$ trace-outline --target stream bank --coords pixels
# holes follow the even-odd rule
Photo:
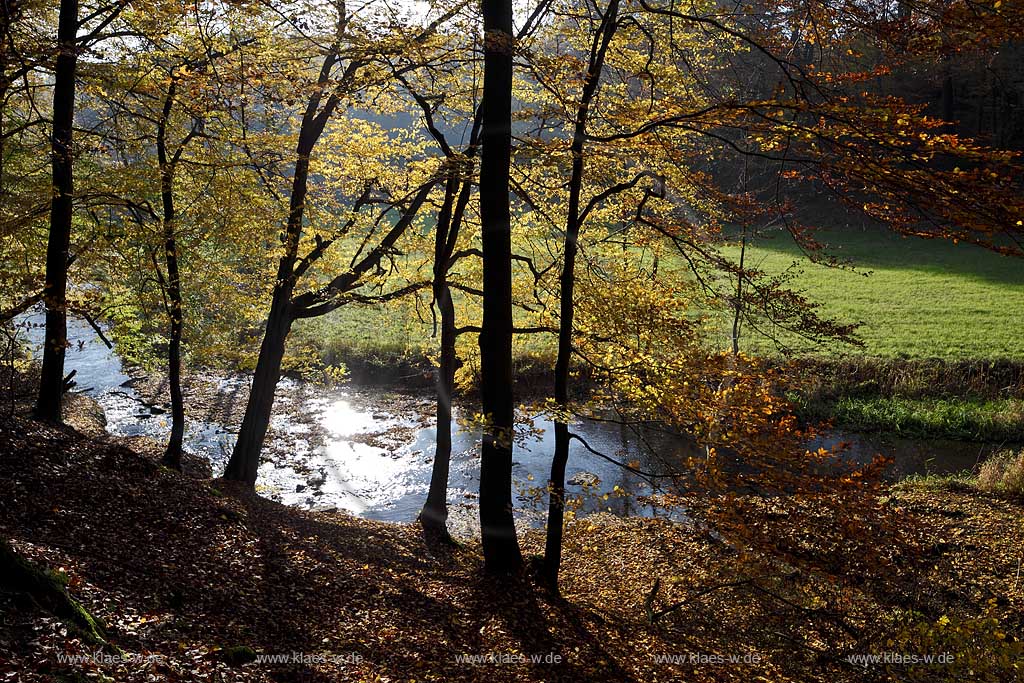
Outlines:
[[[370,519],[401,522],[415,521],[428,489],[434,442],[433,396],[419,387],[407,392],[376,386],[325,386],[287,378],[280,381],[257,484],[259,494],[295,507],[324,511],[341,510]],[[124,368],[115,351],[104,346],[84,320],[69,319],[68,371],[76,370],[77,390],[103,407],[108,434],[161,446],[170,430],[166,382],[161,376]],[[207,461],[214,477],[224,470],[248,396],[249,376],[191,372],[184,382],[187,418],[185,449],[199,461]],[[1002,444],[903,439],[883,435],[834,432],[809,445],[813,449],[845,445],[845,458],[865,462],[882,452],[894,458],[888,477],[896,480],[910,474],[954,472],[972,468]],[[647,481],[590,452],[574,441],[566,476],[570,495],[578,499],[578,513],[610,512],[622,516],[664,516]],[[694,451],[687,441],[656,433],[638,434],[625,426],[582,420],[572,427],[597,451],[619,461],[638,460],[645,471],[667,474]],[[518,434],[513,471],[516,512],[521,525],[542,524],[553,437],[551,424],[539,419]],[[479,434],[472,430],[455,429],[448,497],[452,510],[452,532],[457,535],[475,534]],[[30,348],[38,349],[42,341],[41,316],[33,313],[20,321]],[[466,406],[456,406],[455,419],[468,416]]]

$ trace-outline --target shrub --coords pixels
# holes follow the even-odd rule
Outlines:
[[[1008,450],[994,455],[988,459],[982,464],[978,479],[979,488],[986,491],[1008,495],[1024,497],[1024,449],[1016,453]]]

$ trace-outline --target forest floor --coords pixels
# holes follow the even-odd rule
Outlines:
[[[560,598],[538,587],[529,570],[505,583],[485,576],[477,544],[439,545],[425,540],[418,526],[370,522],[339,513],[305,512],[235,490],[222,481],[172,472],[113,437],[95,437],[18,418],[0,418],[0,532],[21,556],[48,570],[106,627],[106,645],[96,645],[18,593],[0,589],[0,680],[34,681],[615,681],[698,681],[1024,680],[1024,578],[1021,574],[1024,505],[961,486],[900,486],[886,493],[886,503],[921,555],[895,559],[883,573],[856,573],[841,581],[781,567],[778,576],[750,575],[745,555],[695,528],[655,520],[588,517],[568,524]],[[893,656],[950,656],[953,662],[906,665]],[[528,557],[540,553],[543,539],[532,533],[522,541]],[[881,658],[866,665],[861,655]]]

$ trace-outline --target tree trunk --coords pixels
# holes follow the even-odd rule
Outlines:
[[[5,175],[5,115],[7,103],[8,82],[7,77],[7,56],[8,50],[6,42],[6,36],[8,32],[8,23],[6,14],[0,21],[0,202],[6,196]]]
[[[555,399],[560,408],[567,407],[569,400],[569,371],[572,352],[572,336],[574,312],[574,274],[579,228],[579,207],[583,168],[582,150],[574,150],[573,166],[565,241],[563,269],[560,278],[560,314],[558,348],[555,370]],[[569,455],[570,435],[567,422],[556,420],[554,427],[555,442],[549,482],[549,504],[544,561],[542,571],[543,579],[551,588],[557,588],[558,574],[560,566],[563,535],[565,500],[565,473]]]
[[[309,157],[315,138],[309,141],[305,129],[300,135],[295,172],[293,180],[289,219],[285,237],[285,251],[280,260],[271,306],[246,408],[236,444],[224,474],[225,479],[241,481],[251,486],[255,485],[262,446],[269,426],[276,387],[280,376],[286,340],[293,322],[291,300],[295,283],[294,269],[301,233],[304,207],[308,184]]]
[[[441,327],[440,358],[436,386],[436,443],[429,492],[419,518],[425,529],[441,535],[447,535],[446,522],[448,515],[447,494],[452,446],[452,399],[456,361],[456,335],[455,312],[449,287],[445,282],[437,296]]]
[[[447,278],[451,253],[450,244],[454,247],[453,231],[457,236],[458,227],[452,223],[454,206],[460,183],[453,170],[446,183],[445,199],[439,212],[435,234],[433,277],[433,295],[440,314],[441,330],[439,367],[437,371],[436,388],[436,424],[435,453],[428,495],[420,515],[420,521],[424,529],[447,538],[446,520],[448,516],[447,497],[452,441],[452,398],[456,358],[456,332],[455,311]]]
[[[956,100],[953,76],[948,60],[946,60],[942,82],[941,95],[941,116],[946,123],[951,126],[955,121]]]
[[[170,321],[168,357],[168,376],[172,418],[170,437],[162,460],[166,466],[180,470],[184,429],[184,403],[181,385],[181,347],[183,324],[183,313],[182,296],[175,228],[175,210],[173,190],[174,166],[167,157],[166,130],[176,94],[176,83],[172,82],[169,86],[157,132],[157,149],[160,174],[163,220],[165,262],[167,269],[167,284],[168,314]]]
[[[512,388],[512,348],[511,229],[509,190],[513,58],[512,0],[482,0],[485,52],[480,200],[483,261],[483,319],[479,342],[481,354],[482,411],[489,421],[482,438],[479,503],[483,552],[487,571],[502,574],[515,572],[522,563],[512,512],[512,434],[514,411]]]
[[[287,274],[283,280],[279,274],[278,282],[274,292],[271,309],[254,374],[250,394],[236,444],[224,474],[225,479],[244,482],[251,486],[255,486],[261,450],[269,425],[277,382],[279,381],[286,339],[291,327],[290,302],[293,285]]]
[[[737,284],[734,307],[731,338],[733,355],[738,357],[740,349],[739,346],[743,313],[744,309],[743,293],[743,280],[745,276],[745,258],[747,243],[747,226],[745,222],[742,228],[741,247],[739,262],[739,274],[737,277]]]
[[[46,325],[40,386],[35,412],[37,417],[56,422],[61,421],[61,402],[64,389],[64,364],[67,341],[67,286],[72,216],[73,182],[73,127],[77,57],[77,42],[78,0],[60,0],[58,35],[59,52],[56,63],[53,104],[53,128],[51,141],[53,194],[47,252],[44,297],[46,308]]]
[[[176,241],[173,227],[165,227],[165,254],[168,273],[168,291],[170,323],[170,336],[168,354],[168,375],[172,417],[171,432],[163,459],[164,464],[177,470],[181,470],[181,457],[185,423],[184,402],[181,384],[181,350],[183,323],[183,311]]]
[[[588,71],[575,121],[573,141],[571,147],[572,160],[562,273],[560,277],[560,310],[558,348],[555,370],[555,398],[559,408],[567,408],[569,401],[569,373],[573,347],[572,343],[574,312],[575,261],[578,249],[577,243],[581,224],[581,197],[584,167],[583,151],[590,106],[599,85],[605,55],[616,28],[618,0],[611,0],[593,40]],[[563,535],[565,500],[565,473],[569,455],[570,435],[567,422],[555,420],[555,443],[549,482],[549,506],[542,580],[556,590],[560,566]]]

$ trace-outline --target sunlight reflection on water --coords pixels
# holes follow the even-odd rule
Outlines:
[[[320,509],[336,508],[369,518],[391,521],[414,521],[423,503],[429,484],[436,431],[406,416],[361,406],[388,406],[391,395],[382,389],[332,390],[283,378],[279,384],[270,440],[259,469],[257,487],[261,494],[290,505]],[[169,430],[169,416],[160,408],[147,406],[133,388],[117,354],[102,344],[86,322],[70,318],[66,371],[77,370],[78,385],[105,409],[110,434],[166,440]],[[863,462],[879,452],[894,454],[896,462],[890,473],[895,477],[917,472],[969,469],[985,456],[991,445],[893,439],[866,435],[834,433],[811,445],[829,448],[839,441],[849,441],[852,447],[844,457]],[[659,511],[628,496],[602,497],[617,488],[643,496],[653,492],[643,480],[572,442],[566,475],[570,496],[582,496],[581,513],[607,511],[622,515],[657,515]],[[540,432],[526,434],[514,451],[514,495],[517,513],[535,520],[545,504],[542,488],[547,479],[553,445],[553,431],[550,422],[537,421]],[[571,427],[597,450],[620,461],[639,460],[645,470],[661,471],[685,459],[686,445],[668,439],[656,444],[653,453],[641,448],[639,438],[624,427],[597,422],[582,422]],[[448,497],[454,507],[473,507],[479,485],[479,433],[454,427]],[[186,425],[185,449],[210,460],[216,476],[222,472],[235,441],[234,426],[189,418]],[[37,355],[43,341],[42,314],[37,311],[18,318],[23,337]],[[248,387],[248,377],[235,376],[213,380],[219,396],[225,400]]]

